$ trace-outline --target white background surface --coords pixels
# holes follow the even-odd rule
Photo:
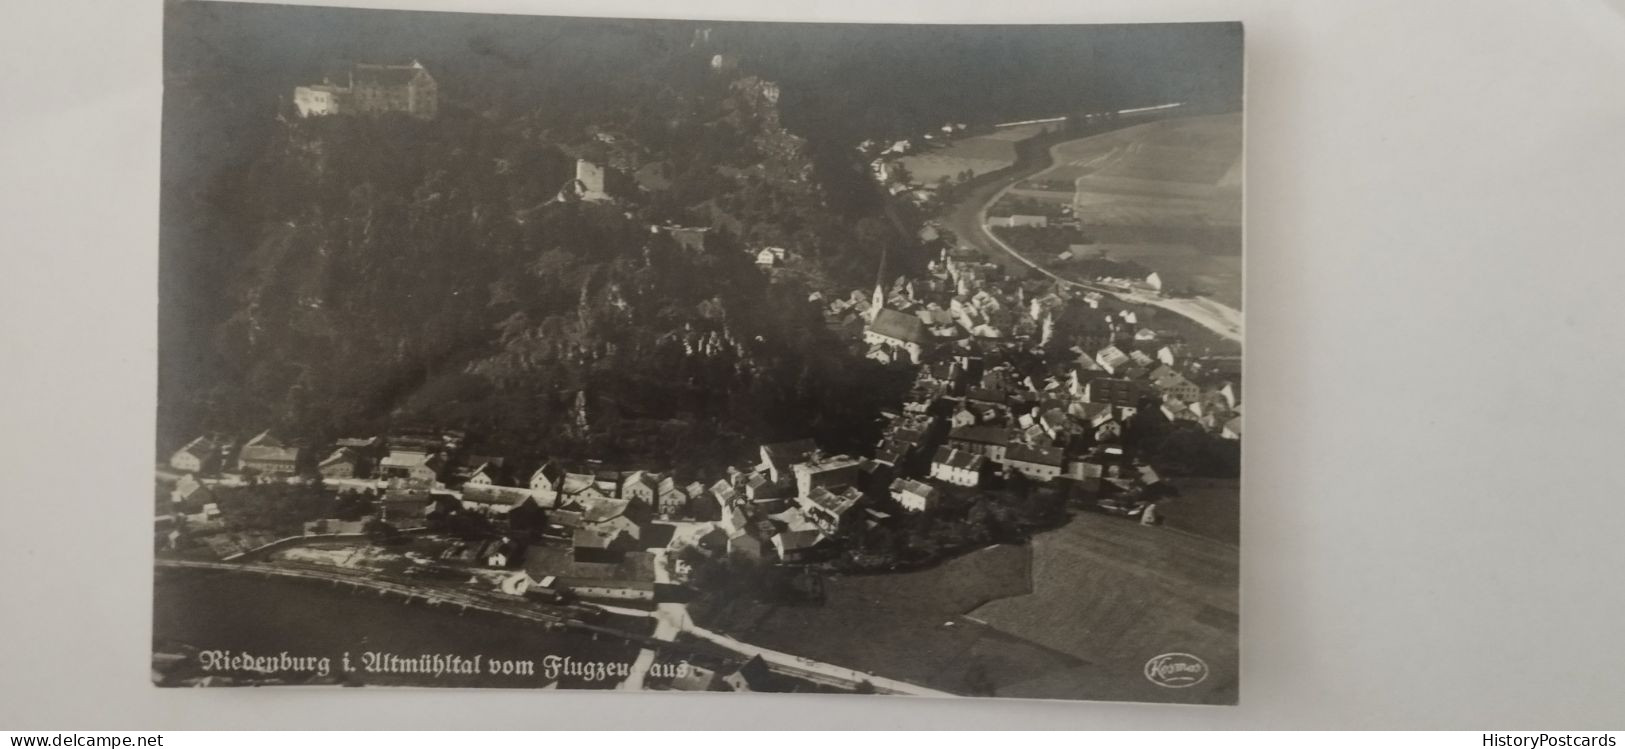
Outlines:
[[[1233,709],[1019,701],[400,690],[159,690],[149,686],[150,464],[153,419],[161,5],[143,2],[12,2],[0,7],[0,542],[0,728],[693,727],[1320,727],[1585,728],[1625,726],[1625,300],[1625,3],[1620,0],[1289,2],[953,0],[803,2],[774,8],[752,2],[393,0],[388,6],[542,13],[793,20],[1012,22],[1246,21],[1248,52],[1248,405],[1244,496],[1242,705]]]

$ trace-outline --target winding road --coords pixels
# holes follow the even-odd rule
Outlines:
[[[940,219],[942,225],[957,237],[961,245],[980,250],[991,259],[1013,269],[1030,268],[1064,285],[1110,295],[1126,302],[1156,306],[1186,317],[1225,339],[1240,342],[1243,336],[1243,312],[1206,297],[1171,298],[1134,292],[1063,277],[1037,263],[994,235],[986,224],[987,212],[1017,184],[1053,168],[1056,163],[1056,150],[1069,144],[1108,135],[1112,130],[1050,145],[1035,154],[1024,150],[1017,162],[998,178],[974,187]],[[1109,156],[1117,156],[1123,149],[1116,149]]]

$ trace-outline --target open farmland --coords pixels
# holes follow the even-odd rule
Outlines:
[[[961,618],[961,614],[997,598],[1026,594],[1031,590],[1030,547],[1003,545],[982,549],[922,571],[826,578],[823,604],[773,605],[737,598],[692,604],[690,609],[698,623],[758,645],[959,694],[991,695],[1002,685],[1041,679],[1058,670],[1071,671],[1085,666],[1076,659]]]
[[[1179,491],[1178,496],[1163,501],[1157,506],[1166,527],[1234,545],[1240,544],[1240,487],[1238,478],[1211,478],[1181,477],[1176,481]]]
[[[967,170],[978,176],[1009,167],[1016,162],[1015,144],[1044,132],[1046,125],[1026,125],[1000,129],[990,133],[958,139],[945,146],[904,157],[899,159],[918,184],[933,185],[945,177],[956,177]]]
[[[1166,120],[1128,128],[1103,136],[1059,145],[1053,150],[1057,166],[1049,173],[1039,174],[1035,179],[1049,181],[1072,179],[1075,183],[1073,204],[1079,218],[1089,224],[1130,226],[1151,225],[1240,226],[1241,218],[1240,162],[1242,154],[1241,115],[1213,116]]]
[[[1235,547],[1167,528],[1147,528],[1128,520],[1081,512],[1060,529],[1038,535],[1029,546],[992,546],[918,572],[828,578],[823,604],[771,605],[742,599],[710,600],[691,608],[698,623],[759,645],[960,694],[1024,697],[1215,703],[1234,702],[1236,689],[1237,559]],[[1169,690],[1148,683],[1140,674],[1147,658],[1180,650],[1200,655],[1214,671],[1207,681],[1192,688]]]
[[[1025,201],[1056,209],[1068,208],[1085,235],[1108,249],[1112,259],[1134,262],[1160,274],[1167,292],[1174,295],[1198,294],[1237,312],[1242,307],[1242,120],[1239,114],[1164,119],[1057,144],[1050,148],[1051,165],[1011,184],[995,201]],[[1068,277],[1065,265],[1053,265],[1050,270]]]
[[[1202,658],[1212,670],[1208,678],[1177,698],[1210,703],[1233,702],[1237,690],[1238,562],[1237,547],[1166,528],[1150,527],[1104,515],[1080,514],[1064,527],[1036,536],[1033,542],[1033,592],[990,602],[972,611],[968,616],[993,628],[1069,656],[1079,665],[1025,682],[1001,685],[1000,696],[1033,697],[1079,696],[1079,690],[1120,699],[1159,701],[1170,699],[1170,693],[1138,677],[1148,659],[1168,652],[1186,652]]]

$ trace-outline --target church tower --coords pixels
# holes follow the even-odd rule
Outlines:
[[[887,253],[883,248],[880,266],[877,272],[875,288],[868,313],[868,322],[872,324],[885,304],[886,298],[884,287]]]

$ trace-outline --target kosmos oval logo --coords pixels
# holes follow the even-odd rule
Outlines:
[[[1194,655],[1176,652],[1159,655],[1148,660],[1144,668],[1146,679],[1159,686],[1170,688],[1181,688],[1193,686],[1205,680],[1210,672],[1207,664],[1200,658]]]

